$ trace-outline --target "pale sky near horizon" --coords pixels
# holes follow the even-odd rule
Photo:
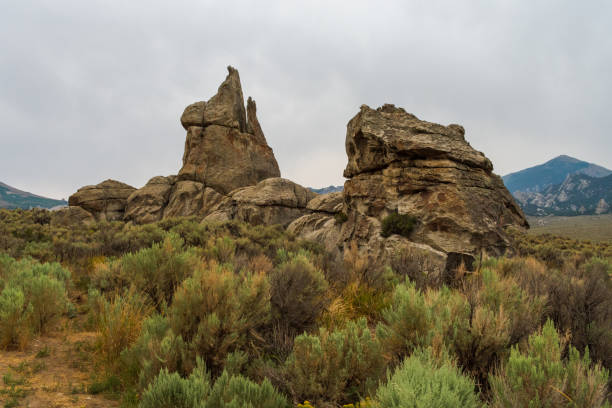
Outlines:
[[[612,92],[612,2],[606,1],[386,1],[225,1],[5,0],[0,3],[0,181],[20,189],[55,198],[66,198],[80,187],[113,178],[141,188],[152,176],[176,174],[181,166],[185,132],[178,121],[185,105],[212,97],[225,77],[227,64],[239,69],[245,98],[250,95],[257,101],[258,117],[284,177],[313,188],[344,183],[342,173],[347,161],[344,145],[346,124],[363,103],[375,107],[391,102],[428,121],[444,124],[457,123],[464,125],[468,142],[492,160],[496,173],[502,175],[542,163],[562,153],[612,169],[612,115],[609,110]]]

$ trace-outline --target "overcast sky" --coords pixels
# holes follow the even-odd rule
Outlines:
[[[491,159],[497,173],[502,175],[541,163],[562,153],[612,168],[612,112],[612,1],[488,1],[262,1],[241,2],[221,1],[49,1],[3,0],[0,4],[0,180],[15,187],[55,198],[66,198],[81,186],[113,178],[140,188],[152,176],[176,174],[181,166],[185,135],[179,119],[185,105],[212,97],[225,77],[227,64],[239,69],[245,96],[252,95],[257,102],[259,119],[284,176],[306,186],[318,187],[343,183],[342,173],[347,161],[344,145],[346,124],[363,103],[375,107],[391,102],[426,120],[443,124],[458,123],[465,127],[467,140]]]

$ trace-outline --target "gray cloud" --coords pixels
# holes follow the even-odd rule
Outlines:
[[[279,163],[283,176],[313,187],[341,183],[346,159],[344,148],[345,125],[363,103],[376,107],[389,101],[428,121],[464,124],[469,143],[489,156],[499,175],[540,163],[562,153],[612,168],[612,152],[609,133],[612,117],[607,110],[612,89],[609,69],[612,64],[611,6],[609,2],[534,1],[516,2],[468,1],[307,2],[97,1],[19,1],[4,1],[0,19],[0,180],[19,188],[54,197],[66,197],[81,186],[113,177],[138,187],[155,175],[174,174],[180,167],[185,133],[178,120],[186,104],[211,97],[224,77],[226,64],[239,68],[245,94],[256,98],[259,118]]]

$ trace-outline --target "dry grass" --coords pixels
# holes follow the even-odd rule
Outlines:
[[[86,407],[90,408],[119,407],[118,402],[107,399],[100,395],[88,395],[87,389],[92,380],[93,366],[91,360],[91,356],[97,336],[95,332],[74,332],[70,330],[65,332],[55,332],[32,341],[25,351],[9,351],[0,353],[0,406],[13,406],[37,408],[58,407],[79,408]]]
[[[531,227],[530,234],[540,235],[546,233],[563,236],[575,239],[602,241],[612,242],[612,214],[604,215],[580,216],[567,217],[563,216],[527,217]]]

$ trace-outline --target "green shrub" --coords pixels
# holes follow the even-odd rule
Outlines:
[[[461,366],[475,377],[480,384],[486,384],[487,373],[507,355],[510,346],[523,340],[538,327],[541,321],[545,305],[545,298],[531,295],[522,289],[513,278],[500,276],[495,270],[485,267],[480,272],[468,277],[464,281],[461,295],[465,300],[462,306],[458,298],[453,310],[445,311],[448,320],[442,332],[445,343],[456,356]]]
[[[304,334],[296,337],[293,351],[286,363],[288,379],[288,386],[295,400],[302,401],[307,400],[312,401],[316,404],[329,404],[348,403],[356,400],[371,393],[378,381],[383,375],[386,363],[382,355],[382,348],[377,338],[373,336],[368,327],[366,319],[361,319],[356,322],[349,322],[344,329],[330,332],[322,327],[317,335]]]
[[[149,248],[143,249],[133,254],[124,255],[119,261],[121,278],[149,297],[154,305],[159,309],[163,303],[169,304],[176,289],[187,277],[191,275],[196,265],[199,261],[193,250],[185,249],[183,240],[175,234],[169,234],[162,243],[158,243]]]
[[[458,407],[467,408],[484,406],[474,392],[475,386],[474,381],[463,374],[449,358],[443,358],[441,362],[431,356],[431,352],[417,350],[398,367],[393,374],[389,376],[386,384],[380,386],[376,393],[374,405],[386,408],[453,408]]]
[[[381,235],[384,237],[388,237],[393,234],[397,234],[405,237],[409,237],[416,225],[416,218],[408,214],[400,214],[397,212],[392,212],[382,220],[382,228]]]
[[[204,402],[210,391],[210,377],[202,370],[195,370],[189,378],[183,379],[177,372],[169,373],[166,369],[162,369],[159,374],[143,393],[139,408],[164,408],[168,407],[185,408],[205,408],[206,406]]]
[[[334,215],[335,223],[335,224],[339,225],[342,224],[348,220],[348,217],[346,213],[342,212],[339,212]]]
[[[12,288],[5,300],[11,299],[18,302],[22,308],[21,315],[28,315],[27,326],[18,330],[22,333],[28,331],[35,334],[44,333],[67,309],[69,303],[66,292],[66,285],[70,278],[70,273],[58,263],[47,263],[41,264],[29,258],[17,261],[4,257],[1,262],[2,283],[5,291]],[[5,312],[13,317],[8,320],[14,322],[19,313],[15,302],[11,307],[5,302]],[[23,302],[19,301],[23,295]],[[20,320],[25,324],[25,320]]]
[[[210,248],[210,252],[217,261],[221,263],[230,263],[233,261],[236,251],[236,242],[229,237],[225,236],[226,237],[220,237],[216,239]]]
[[[52,323],[64,313],[67,309],[68,301],[65,288],[64,283],[53,278],[47,275],[31,276],[22,282],[21,286],[29,305],[31,305],[31,322],[32,328],[35,333],[44,333]]]
[[[18,288],[6,287],[0,294],[0,349],[16,346],[21,347],[25,346],[28,340],[30,332],[30,323],[32,311],[32,306],[27,304],[22,290]]]
[[[296,331],[300,332],[311,327],[324,309],[327,303],[326,293],[328,286],[322,271],[314,266],[309,258],[309,254],[303,251],[296,254],[291,253],[285,261],[274,269],[269,276],[271,287],[271,302],[273,315],[275,320]]]
[[[275,390],[271,383],[266,379],[260,384],[255,383],[246,378],[239,375],[231,375],[224,371],[220,377],[216,380],[206,401],[205,408],[239,408],[243,407],[254,408],[286,408],[290,407],[286,398]]]
[[[492,407],[518,407],[604,407],[609,405],[606,401],[608,372],[598,364],[592,365],[587,351],[583,356],[573,347],[569,345],[569,357],[567,361],[562,361],[563,343],[554,327],[550,319],[544,326],[541,332],[530,336],[527,351],[520,353],[518,346],[513,347],[509,357],[499,374],[490,378],[492,393]]]
[[[215,373],[219,372],[228,353],[243,348],[255,350],[262,339],[260,332],[270,321],[270,285],[264,274],[253,274],[249,273],[235,274],[230,267],[219,266],[213,263],[197,270],[193,277],[187,279],[176,291],[172,305],[168,308],[168,316],[172,332],[182,338],[188,346],[187,354],[192,357],[187,360],[195,362],[195,355],[201,356],[209,368]]]
[[[599,258],[593,257],[577,266],[569,262],[560,270],[551,270],[542,263],[532,258],[503,259],[496,262],[495,269],[505,276],[509,276],[516,280],[522,288],[533,296],[546,297],[544,317],[552,319],[556,327],[562,332],[570,331],[572,344],[583,353],[587,347],[594,361],[601,361],[606,368],[612,368],[612,265],[609,261]]]
[[[170,329],[168,319],[156,313],[143,321],[140,335],[131,347],[122,351],[120,361],[122,365],[122,372],[127,382],[138,384],[139,389],[144,389],[155,378],[162,368],[172,372],[184,373],[188,371],[184,366],[185,355],[187,346],[180,336],[176,336]],[[189,363],[189,367],[193,367],[193,363]]]
[[[116,369],[119,362],[119,358],[122,351],[133,344],[139,336],[142,324],[144,320],[150,312],[151,308],[143,298],[135,291],[124,293],[123,297],[117,293],[110,301],[101,296],[90,296],[91,299],[97,303],[93,309],[97,312],[95,317],[97,329],[100,335],[97,341],[98,350],[101,356],[103,363],[112,369]]]
[[[416,288],[414,282],[408,282],[398,285],[393,293],[391,306],[382,312],[382,321],[377,328],[377,333],[383,344],[385,350],[400,360],[411,353],[414,348],[430,345],[435,323],[436,315],[430,303],[422,292]]]
[[[260,384],[255,383],[239,375],[231,375],[225,370],[212,386],[210,374],[203,368],[203,364],[199,361],[197,367],[188,378],[182,378],[176,373],[170,373],[164,368],[144,393],[140,404],[140,408],[163,408],[168,407],[191,408],[288,408],[289,405],[285,397],[278,393],[266,379]]]

